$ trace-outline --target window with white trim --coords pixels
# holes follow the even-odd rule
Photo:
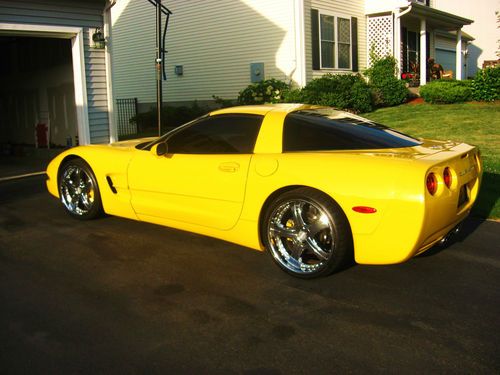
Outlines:
[[[319,12],[319,39],[320,59],[321,69],[352,69],[352,47],[351,20],[350,18]]]

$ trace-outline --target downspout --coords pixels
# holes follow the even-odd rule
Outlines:
[[[394,56],[398,62],[397,77],[399,79],[401,79],[401,63],[402,65],[401,58],[401,23],[400,18],[408,13],[412,10],[411,4],[407,9],[400,13],[400,8],[396,8],[395,12],[393,10],[394,20]]]
[[[106,42],[105,56],[106,78],[106,87],[108,110],[109,132],[109,138],[110,142],[114,142],[118,141],[118,130],[116,125],[116,121],[114,113],[114,99],[112,81],[112,58],[111,54],[112,50],[112,40],[111,36],[112,32],[111,17],[111,8],[116,4],[116,0],[112,0],[103,10],[104,35]]]
[[[399,18],[405,15],[411,11],[412,9],[412,5],[409,5],[408,9],[407,9],[404,11],[398,14],[398,18]]]
[[[304,87],[306,83],[305,55],[304,34],[304,0],[294,0],[294,8],[293,12],[294,18],[294,36],[295,56],[294,67],[290,73],[290,84],[292,84],[294,75],[296,78],[296,82],[300,87]]]

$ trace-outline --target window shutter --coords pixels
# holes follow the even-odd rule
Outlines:
[[[313,70],[320,70],[320,66],[319,45],[319,37],[318,10],[314,9],[311,9],[311,24],[312,46],[312,66]]]
[[[426,32],[426,54],[427,60],[430,56],[430,33],[428,32]]]
[[[351,20],[351,24],[352,46],[352,71],[357,72],[359,71],[358,58],[358,41],[357,22],[357,18],[352,16]]]

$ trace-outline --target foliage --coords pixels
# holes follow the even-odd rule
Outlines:
[[[495,67],[488,67],[484,69],[478,70],[475,76],[474,80],[472,84],[472,99],[480,101],[492,101],[500,99],[500,65]]]
[[[371,97],[368,85],[360,75],[337,75],[327,74],[311,81],[301,90],[292,90],[286,93],[284,100],[287,102],[299,102],[309,104],[315,104],[335,107],[341,109],[357,113],[371,111],[372,107]]]
[[[219,108],[224,108],[231,107],[235,105],[233,101],[234,100],[227,99],[214,95],[212,95],[212,99],[213,98],[215,103],[217,104]]]
[[[273,79],[264,80],[260,82],[249,85],[239,93],[238,100],[238,104],[254,104],[275,103],[283,102],[285,92],[289,90],[290,86],[285,82],[272,78]]]
[[[413,136],[434,139],[449,139],[460,142],[464,142],[478,146],[481,151],[484,173],[478,200],[473,209],[473,215],[500,219],[500,203],[498,187],[500,183],[500,130],[498,124],[500,116],[500,107],[497,103],[473,102],[468,103],[440,105],[423,103],[415,105],[404,105],[396,107],[380,109],[374,112],[362,115],[378,123],[384,124]]]
[[[442,80],[437,80],[428,83],[424,86],[420,86],[420,95],[426,102],[438,104],[444,104],[459,103],[469,101],[472,96],[472,81]]]
[[[374,103],[376,107],[394,106],[404,103],[408,97],[409,93],[408,89],[406,87],[405,82],[396,78],[397,66],[397,62],[394,57],[388,56],[380,58],[372,51],[370,54],[372,63],[370,67],[366,69],[365,74],[369,79],[369,84],[371,88]]]

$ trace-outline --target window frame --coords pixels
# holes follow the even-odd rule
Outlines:
[[[337,13],[318,9],[318,44],[320,69],[323,70],[353,71],[353,47],[352,24],[352,17],[346,14]],[[334,18],[334,38],[333,42],[334,46],[334,67],[327,67],[323,66],[322,45],[323,40],[321,27],[322,23],[321,17],[322,15],[329,16]],[[338,63],[339,57],[339,45],[338,20],[339,18],[347,20],[349,23],[349,68],[340,68]],[[341,43],[344,45],[347,43]]]

